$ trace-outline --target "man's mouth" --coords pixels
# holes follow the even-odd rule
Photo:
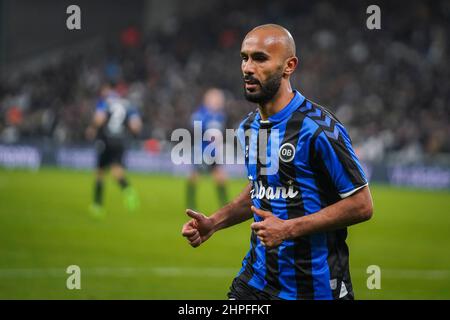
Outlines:
[[[256,89],[259,85],[259,81],[255,79],[244,79],[246,89],[251,91]]]
[[[259,84],[257,83],[245,83],[245,88],[249,90],[253,90],[256,89]]]

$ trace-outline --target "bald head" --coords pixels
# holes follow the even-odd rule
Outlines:
[[[242,63],[241,67],[245,83],[244,88],[245,97],[250,101],[263,105],[283,95],[283,99],[292,94],[292,90],[289,80],[291,75],[295,70],[298,63],[298,59],[295,54],[295,43],[290,33],[284,28],[278,25],[272,24],[267,24],[256,27],[247,34],[242,43],[241,50]]]
[[[209,109],[213,111],[217,111],[223,108],[223,107],[225,103],[225,96],[223,91],[217,88],[209,88],[204,95],[204,97],[203,101],[205,106]]]
[[[283,58],[287,58],[292,57],[296,55],[296,49],[295,42],[292,36],[289,31],[285,28],[279,25],[275,24],[265,24],[256,27],[249,32],[246,36],[244,40],[249,39],[253,39],[257,38],[261,39],[264,44],[268,46],[275,44],[280,45],[283,52]]]

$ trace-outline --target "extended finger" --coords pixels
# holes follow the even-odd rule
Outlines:
[[[263,218],[264,219],[271,217],[273,215],[270,211],[266,211],[261,209],[256,208],[255,206],[251,206],[251,210],[257,215]]]
[[[204,218],[204,216],[203,215],[195,211],[190,209],[186,209],[186,214],[192,218],[198,220],[200,220]]]

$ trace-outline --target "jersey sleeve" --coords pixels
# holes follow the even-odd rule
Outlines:
[[[194,122],[197,121],[203,121],[203,116],[201,110],[202,109],[200,109],[196,110],[196,111],[192,113],[191,118],[191,122],[193,126],[194,124]]]
[[[244,155],[245,153],[245,137],[244,122],[242,122],[239,126],[236,134],[238,139],[239,145],[238,147],[240,147]]]
[[[128,121],[132,120],[132,119],[136,118],[140,119],[140,114],[137,108],[136,107],[132,107],[127,110],[127,117]]]
[[[316,154],[323,163],[326,170],[341,198],[347,197],[351,195],[368,184],[367,179],[358,158],[353,149],[351,141],[344,127],[339,123],[335,123],[333,130],[325,130],[318,128],[317,137],[315,141],[315,148]]]
[[[106,112],[107,110],[107,104],[105,100],[101,99],[100,98],[97,102],[95,110],[97,112]]]

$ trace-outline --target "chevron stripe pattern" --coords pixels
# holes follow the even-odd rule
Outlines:
[[[300,111],[304,113],[310,111],[312,108],[312,104],[308,101],[305,100],[305,104],[304,102],[303,104],[299,109]]]
[[[336,121],[332,119],[319,108],[313,105],[311,102],[307,101],[304,105],[299,108],[300,111],[304,113],[318,124],[320,125],[326,135],[331,139],[338,140],[339,136],[339,130],[336,125]]]

